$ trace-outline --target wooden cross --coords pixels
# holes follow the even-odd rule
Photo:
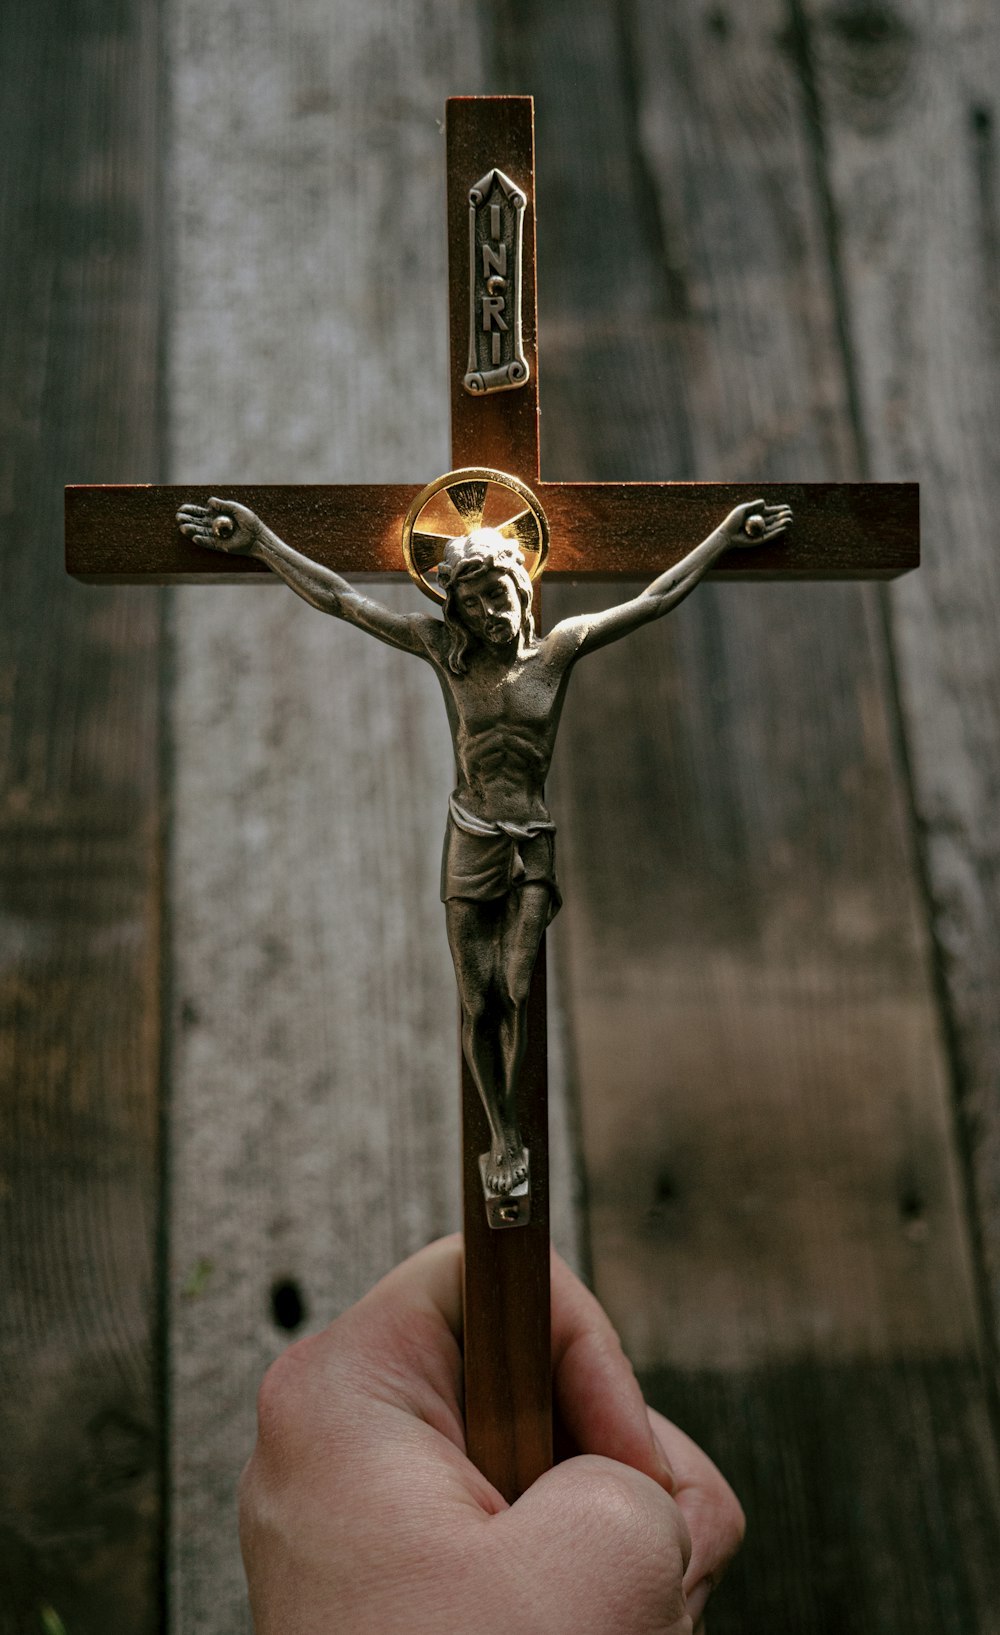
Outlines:
[[[655,578],[707,534],[735,504],[769,493],[767,485],[639,483],[549,483],[539,479],[532,99],[527,97],[451,98],[447,111],[447,137],[452,465],[494,467],[514,474],[532,486],[548,516],[552,537],[546,573],[562,579]],[[552,1464],[552,1416],[550,1350],[545,963],[543,946],[536,967],[530,1001],[530,1038],[519,1093],[523,1135],[531,1154],[531,1216],[529,1224],[500,1232],[487,1225],[477,1156],[489,1145],[485,1116],[467,1066],[462,1061],[462,1130],[465,1254],[465,1405],[469,1456],[510,1501]],[[783,542],[724,558],[723,576],[735,578],[891,578],[918,562],[917,485],[782,485],[771,493],[794,510],[794,528]],[[270,572],[252,557],[211,555],[179,536],[174,518],[179,504],[193,497],[188,487],[77,486],[66,491],[66,568],[80,580],[109,583],[235,583]],[[520,342],[529,378],[514,389],[471,393],[462,382],[469,366],[470,312],[469,189],[496,167],[524,192]],[[417,485],[227,488],[226,493],[264,516],[274,530],[314,560],[351,577],[402,576],[399,527],[418,491]]]

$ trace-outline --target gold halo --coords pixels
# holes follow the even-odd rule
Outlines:
[[[446,595],[428,575],[436,568],[450,539],[470,534],[482,525],[490,484],[507,489],[523,502],[522,508],[495,529],[505,538],[516,541],[525,554],[525,564],[532,582],[542,573],[548,552],[549,534],[547,519],[540,503],[531,489],[517,477],[492,468],[470,467],[448,472],[424,488],[413,501],[402,526],[402,550],[408,573],[424,594],[443,605]],[[416,526],[423,511],[443,489],[455,511],[458,527],[450,534],[422,531]]]

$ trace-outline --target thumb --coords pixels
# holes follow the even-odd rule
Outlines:
[[[684,1635],[689,1630],[682,1581],[692,1548],[686,1522],[677,1504],[655,1480],[619,1462],[597,1455],[584,1455],[567,1460],[540,1477],[516,1503],[489,1523],[508,1543],[531,1614],[532,1627],[588,1635],[613,1629],[624,1635]]]

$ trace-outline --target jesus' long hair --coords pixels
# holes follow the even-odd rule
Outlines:
[[[450,638],[448,665],[454,674],[464,674],[467,669],[466,652],[474,638],[462,620],[454,594],[457,583],[472,579],[489,570],[495,570],[507,576],[513,584],[522,608],[522,628],[530,645],[534,643],[534,626],[532,610],[532,584],[520,548],[493,529],[479,529],[469,536],[450,539],[437,570],[438,584],[445,594],[443,616]]]

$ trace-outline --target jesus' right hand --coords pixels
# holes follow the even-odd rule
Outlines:
[[[181,506],[176,516],[180,531],[199,545],[231,554],[249,554],[262,535],[263,525],[252,511],[236,502],[210,498],[206,507],[190,504]]]

